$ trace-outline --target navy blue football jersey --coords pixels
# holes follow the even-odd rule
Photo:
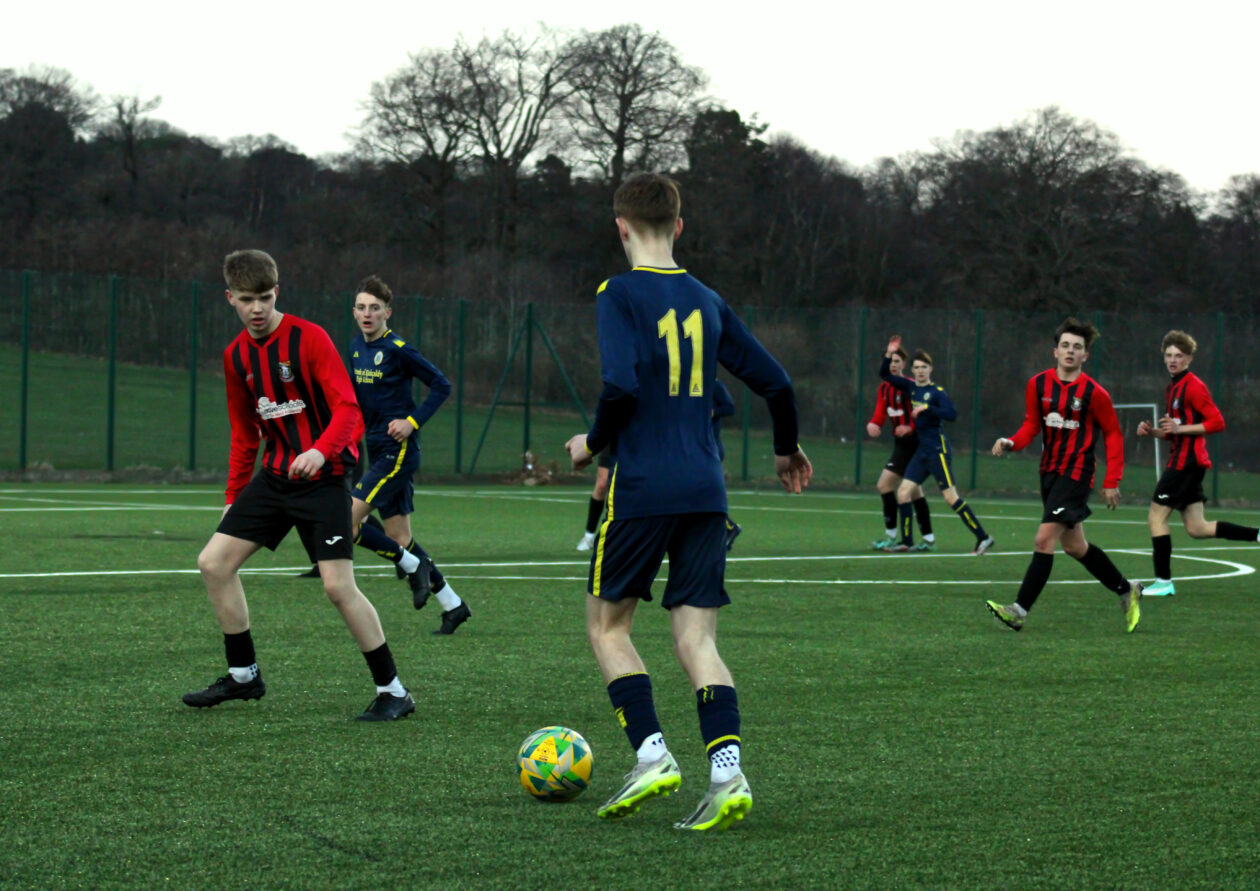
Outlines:
[[[891,374],[890,361],[886,356],[881,366],[880,373],[881,378],[897,389],[909,395],[912,410],[919,407],[927,409],[914,416],[913,423],[921,441],[936,442],[944,435],[943,422],[957,420],[957,410],[945,389],[935,384],[919,385],[912,380]]]
[[[422,356],[419,351],[389,329],[380,337],[367,343],[361,332],[350,343],[350,356],[355,393],[362,411],[369,443],[390,439],[387,430],[390,421],[400,418],[410,419],[417,430],[429,419],[450,394],[452,386],[439,369]],[[418,409],[413,398],[411,382],[413,378],[420,380],[428,389],[428,395]]]
[[[609,519],[726,511],[726,495],[721,459],[714,433],[714,384],[719,363],[765,399],[791,390],[789,375],[739,320],[722,298],[681,268],[636,267],[601,284],[597,298],[598,334],[604,390],[634,397],[634,412],[616,434],[617,462],[608,497]]]

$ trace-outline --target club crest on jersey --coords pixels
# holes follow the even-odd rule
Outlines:
[[[384,355],[383,352],[378,350],[373,357],[373,363],[376,365],[380,365],[383,360]]]
[[[1072,410],[1076,411],[1080,411],[1082,407],[1082,403],[1080,397],[1073,397],[1071,404]]]
[[[281,361],[279,364],[280,377],[283,382],[288,383],[293,381],[294,377],[291,366],[291,362],[287,361]]]

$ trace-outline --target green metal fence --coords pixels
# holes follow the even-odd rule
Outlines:
[[[224,471],[229,439],[221,351],[240,329],[219,285],[0,269],[0,373],[0,471]],[[759,338],[780,358],[794,379],[802,422],[802,441],[824,486],[872,486],[891,447],[889,434],[872,442],[863,432],[873,407],[878,365],[888,334],[900,333],[909,349],[925,349],[935,357],[934,380],[949,391],[959,409],[959,420],[948,428],[956,450],[956,476],[964,490],[1036,492],[1035,454],[993,459],[987,452],[995,437],[1012,433],[1022,418],[1024,384],[1030,375],[1051,365],[1052,333],[1063,315],[955,309],[908,312],[863,306],[823,309],[741,307],[737,294],[731,301]],[[455,384],[452,398],[422,431],[423,476],[509,476],[520,471],[525,450],[534,451],[540,466],[566,470],[563,441],[586,427],[600,388],[593,304],[495,303],[472,299],[402,296],[394,298],[393,328],[412,340]],[[1249,479],[1260,467],[1254,444],[1260,431],[1260,406],[1248,398],[1260,329],[1255,317],[1215,313],[1155,314],[1136,309],[1123,315],[1080,311],[1104,332],[1085,369],[1110,390],[1116,403],[1161,403],[1167,378],[1160,358],[1159,341],[1169,328],[1187,329],[1201,344],[1193,370],[1207,381],[1227,418],[1228,430],[1209,441],[1218,471],[1210,479],[1213,496],[1260,501],[1260,484]],[[728,473],[736,483],[766,481],[772,461],[766,409],[736,382],[728,380],[739,406],[725,433]],[[341,345],[355,335],[350,295],[311,294],[282,288],[279,307],[323,325]],[[1147,495],[1155,472],[1151,440],[1132,436],[1141,410],[1126,410],[1126,495]]]

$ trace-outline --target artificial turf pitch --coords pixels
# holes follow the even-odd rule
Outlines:
[[[933,497],[937,552],[887,556],[868,549],[881,527],[875,494],[732,492],[732,516],[745,527],[726,569],[733,605],[722,612],[719,641],[739,691],[753,813],[727,834],[675,832],[708,784],[693,695],[671,652],[667,618],[654,602],[640,608],[634,637],[653,675],[659,716],[685,776],[681,792],[615,824],[594,817],[634,757],[613,716],[582,629],[586,557],[577,553],[588,488],[430,487],[418,492],[415,530],[474,613],[453,637],[432,637],[440,608],[413,611],[408,588],[370,554],[356,563],[361,586],[377,606],[403,679],[419,702],[415,716],[389,726],[353,721],[374,696],[366,666],[318,582],[293,577],[308,564],[295,537],[252,560],[244,579],[267,697],[194,711],[178,699],[224,672],[222,644],[194,565],[222,507],[221,490],[209,488],[11,484],[0,489],[0,596],[5,658],[0,750],[0,885],[19,887],[911,887],[1253,887],[1260,865],[1255,839],[1260,616],[1255,595],[1260,546],[1174,537],[1177,597],[1145,600],[1138,630],[1126,635],[1116,599],[1060,553],[1050,583],[1020,634],[1001,631],[985,613],[984,599],[1013,600],[1040,512],[1032,502],[972,500],[999,547],[977,559],[962,524]],[[592,788],[572,804],[539,804],[518,786],[514,753],[530,730],[552,724],[572,725],[590,741],[596,761]],[[1096,512],[1086,531],[1133,579],[1150,577],[1144,506]],[[1256,514],[1232,510],[1229,518],[1256,525]]]

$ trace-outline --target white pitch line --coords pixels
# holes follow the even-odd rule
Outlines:
[[[443,563],[443,572],[452,578],[469,579],[523,581],[586,581],[588,575],[572,576],[509,575],[497,574],[453,573],[446,570],[495,569],[506,567],[534,567],[545,568],[588,565],[587,561],[508,562]],[[948,584],[949,580],[901,579],[807,579],[754,578],[750,579],[727,579],[732,584],[853,585],[919,585],[927,583]],[[58,572],[2,573],[0,579],[99,577],[155,575],[196,575],[199,571],[194,568],[181,569],[101,570]],[[1256,573],[1256,567],[1221,559],[1177,553],[1179,559],[1219,565],[1231,568],[1230,572],[1195,575],[1178,575],[1178,581],[1206,580],[1245,576]],[[884,555],[835,555],[831,556],[801,556],[728,558],[729,563],[776,562],[822,562],[840,560],[889,559]],[[284,574],[301,572],[309,568],[308,563],[299,566],[243,568],[240,573],[251,575]],[[956,583],[971,585],[1012,585],[1013,580],[967,579]],[[356,567],[358,575],[375,575],[392,571],[393,566]],[[1149,552],[1133,549],[1112,549],[1113,553],[1145,556]],[[1098,584],[1093,580],[1054,580],[1052,584]],[[1002,556],[1027,556],[1027,554],[989,554],[985,557]],[[949,554],[936,557],[970,557],[970,554]],[[1226,550],[1230,548],[1200,548],[1200,550]]]

